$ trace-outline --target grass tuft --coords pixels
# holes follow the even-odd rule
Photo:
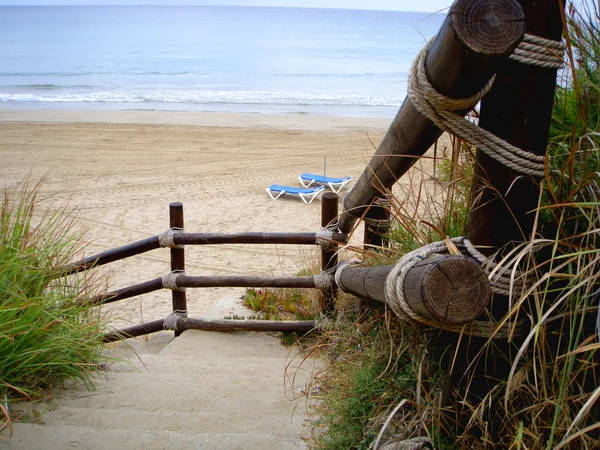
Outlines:
[[[64,207],[55,212],[36,214],[40,184],[33,185],[26,179],[13,189],[4,191],[1,198],[0,227],[0,396],[8,400],[37,399],[43,396],[46,389],[68,380],[90,382],[91,375],[104,361],[102,354],[102,338],[105,325],[97,310],[86,305],[86,300],[94,289],[94,280],[85,274],[63,277],[60,268],[81,251],[81,240],[73,230],[73,215]],[[7,426],[11,421],[6,405],[1,409]]]

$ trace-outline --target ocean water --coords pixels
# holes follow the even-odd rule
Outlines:
[[[412,60],[428,39],[437,32],[446,16],[421,13],[294,8],[183,6],[2,6],[0,10],[0,108],[124,109],[188,110],[199,111],[320,114],[368,117],[393,117],[406,95],[406,79]]]

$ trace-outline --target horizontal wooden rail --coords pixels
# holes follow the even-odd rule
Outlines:
[[[156,278],[139,284],[113,291],[108,293],[95,296],[90,301],[91,304],[99,304],[115,302],[147,293],[159,290],[163,288],[162,278]]]
[[[196,233],[174,232],[172,241],[177,245],[200,245],[223,244],[272,244],[295,245],[316,245],[317,239],[317,233],[313,232],[302,233],[258,232],[252,232],[225,234],[213,233]],[[62,275],[66,275],[87,270],[91,267],[95,267],[140,254],[156,249],[161,248],[158,235],[90,256],[79,261],[69,264],[59,271]],[[333,233],[333,241],[345,243],[348,236],[344,233]]]
[[[262,287],[285,288],[315,288],[314,276],[263,277],[253,276],[179,276],[176,280],[176,285],[181,288],[226,287]]]
[[[173,242],[178,245],[199,245],[222,244],[281,244],[304,245],[316,245],[317,233],[312,232],[302,233],[285,233],[273,232],[269,233],[257,232],[236,233],[230,234],[206,233],[192,233],[174,232]],[[333,233],[333,240],[337,242],[346,242],[346,233]]]
[[[313,276],[270,277],[246,276],[179,276],[176,280],[177,287],[182,288],[230,287],[255,287],[292,288],[316,288]],[[93,297],[90,301],[91,304],[98,304],[109,303],[122,300],[162,289],[163,285],[162,278],[156,278],[149,281]]]
[[[160,248],[160,245],[158,236],[154,236],[149,238],[135,242],[130,244],[89,256],[79,261],[67,265],[60,271],[61,275],[66,275],[87,270],[91,268],[109,263],[147,252],[156,249]]]
[[[313,331],[318,331],[318,323],[315,321],[287,321],[255,320],[213,320],[186,318],[181,318],[177,320],[177,331],[183,331],[192,329],[211,331],[285,332],[307,333]],[[164,330],[164,318],[154,321],[113,332],[106,333],[104,336],[104,342],[110,342],[144,335]]]

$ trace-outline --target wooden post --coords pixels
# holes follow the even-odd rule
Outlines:
[[[179,202],[174,202],[169,205],[170,221],[170,228],[177,228],[184,229],[184,224],[183,205]],[[171,271],[181,271],[185,270],[185,251],[183,247],[181,248],[170,248],[171,264]],[[187,312],[187,301],[185,289],[181,290],[172,290],[172,301],[173,311]],[[175,331],[175,337],[179,336],[182,332]]]
[[[546,150],[556,82],[557,70],[522,64],[509,60],[498,72],[493,87],[482,101],[479,124],[483,128],[517,147],[538,155],[544,155]],[[473,244],[483,246],[480,250],[488,255],[513,242],[527,240],[531,237],[534,214],[540,191],[539,179],[517,174],[480,151],[477,151],[472,193],[473,200],[465,233]],[[499,380],[506,380],[512,363],[511,344],[497,341],[486,350],[486,357],[475,360],[486,344],[486,339],[473,338],[469,340],[462,340],[454,362],[451,383],[459,398],[451,399],[458,412],[457,423],[448,425],[460,433],[468,421],[471,413],[470,405],[462,407],[461,396],[467,395],[471,402],[476,403],[485,397],[497,384]],[[561,8],[565,3],[558,0],[546,1],[518,0],[526,16],[526,32],[541,37],[559,41],[562,33]],[[508,297],[494,294],[490,308],[492,317],[497,320],[503,317],[508,311]],[[503,419],[488,417],[486,421],[489,427],[486,431],[500,446],[503,438],[498,429],[497,423]],[[492,406],[488,409],[493,412],[497,410]]]
[[[337,220],[338,212],[338,194],[331,192],[325,192],[322,196],[321,226],[324,228],[329,226]],[[326,271],[333,268],[338,264],[337,245],[333,244],[329,248],[321,250],[321,270]],[[334,310],[335,286],[332,286],[331,291],[322,291],[322,298],[321,309],[324,314]]]
[[[493,87],[481,102],[480,126],[517,147],[538,155],[545,155],[554,98],[557,70],[522,64],[509,60],[498,72]],[[515,173],[481,151],[477,151],[472,196],[474,202],[470,210],[467,228],[467,235],[473,244],[491,247],[488,255],[511,241],[529,240],[539,195],[539,179]],[[561,2],[555,0],[542,2],[533,0],[519,0],[527,18],[526,27],[527,33],[559,41],[562,33]]]
[[[435,255],[414,265],[405,275],[403,293],[406,301],[412,310],[422,317],[453,325],[469,323],[476,319],[488,305],[490,289],[488,280],[481,266],[471,258],[461,255]],[[356,296],[381,302],[386,302],[385,283],[394,266],[382,266],[373,268],[349,267],[341,272],[339,288]]]
[[[516,0],[457,0],[453,5],[425,60],[425,68],[429,81],[437,91],[451,98],[467,98],[481,90],[522,39],[524,31],[524,15]],[[345,197],[339,224],[340,231],[349,232],[357,218],[367,211],[367,217],[382,218],[381,206],[374,205],[374,200],[388,190],[431,146],[442,133],[435,125],[418,111],[407,97],[369,164],[355,185]]]

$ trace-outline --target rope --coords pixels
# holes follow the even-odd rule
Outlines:
[[[350,267],[364,267],[364,263],[359,260],[348,260],[350,261],[345,261],[338,264],[335,268],[335,272],[334,279],[336,286],[344,290],[343,286],[341,282],[341,278],[342,272],[346,269]]]
[[[463,325],[452,325],[433,319],[423,317],[415,312],[406,301],[403,288],[405,276],[412,267],[419,262],[434,254],[448,253],[446,245],[444,241],[432,243],[404,255],[388,275],[385,285],[386,301],[397,316],[403,319],[454,332],[465,332],[470,335],[487,338],[492,337],[496,339],[507,338],[511,330],[511,324],[505,323],[500,329],[497,323],[486,321],[473,321],[470,325],[470,329]],[[475,249],[468,239],[460,237],[450,239],[462,253],[480,262],[487,261],[487,258]]]
[[[188,310],[175,310],[164,319],[163,324],[163,330],[181,331],[178,329],[178,320],[181,318],[187,318],[188,314]]]
[[[160,246],[164,248],[183,248],[183,246],[176,245],[174,241],[174,236],[175,232],[184,232],[184,228],[173,227],[175,228],[171,228],[164,232],[159,234],[158,237]]]
[[[184,291],[187,289],[184,287],[178,287],[176,281],[179,276],[185,276],[186,274],[185,270],[175,270],[168,273],[162,277],[162,282],[163,288],[172,290],[173,291]]]
[[[409,74],[408,85],[408,94],[415,108],[442,130],[457,136],[480,149],[489,156],[517,173],[539,177],[544,177],[545,157],[521,150],[514,146],[472,123],[453,111],[472,109],[491,87],[495,77],[491,78],[483,89],[470,97],[461,99],[452,99],[441,94],[430,84],[425,71],[425,58],[434,40],[430,40],[416,58]]]
[[[325,251],[336,246],[335,242],[333,242],[333,236],[337,229],[337,224],[333,224],[323,228],[316,233],[316,239],[315,241],[316,245],[320,246],[323,251]]]
[[[510,56],[509,59],[525,64],[533,65],[544,68],[555,69],[560,69],[563,65],[564,52],[566,45],[562,42],[543,38],[530,34],[526,34],[519,45]]]
[[[330,272],[325,271],[321,271],[320,274],[314,276],[315,289],[316,288],[322,291],[331,291],[333,287],[334,277]]]

